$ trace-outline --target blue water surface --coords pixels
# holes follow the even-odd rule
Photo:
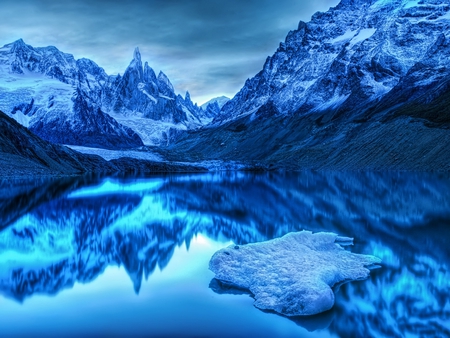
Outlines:
[[[332,172],[264,173],[223,172],[214,174],[168,175],[141,177],[86,177],[28,180],[4,180],[0,184],[0,337],[118,336],[172,337],[450,337],[450,175],[441,173],[367,172],[352,173]],[[354,238],[353,252],[376,255],[383,260],[382,268],[373,271],[369,280],[349,283],[336,288],[336,303],[333,309],[319,316],[289,318],[255,309],[251,296],[239,290],[225,289],[215,282],[213,273],[208,270],[208,262],[214,252],[228,245],[263,241],[304,229],[314,231],[328,231]]]

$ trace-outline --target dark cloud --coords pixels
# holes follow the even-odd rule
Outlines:
[[[337,4],[339,0],[227,0],[134,0],[122,1],[100,0],[59,1],[53,0],[1,0],[0,33],[4,45],[21,37],[28,43],[35,46],[54,45],[63,51],[74,54],[76,58],[85,57],[93,59],[109,73],[122,73],[130,61],[135,46],[139,46],[143,57],[156,71],[163,70],[169,77],[178,92],[190,91],[193,98],[201,103],[210,97],[223,94],[231,96],[237,92],[247,78],[252,76],[260,70],[267,56],[272,54],[289,30],[296,29],[299,20],[308,21],[313,13],[319,10],[323,11]]]

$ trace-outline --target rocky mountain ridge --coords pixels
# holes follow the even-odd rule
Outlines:
[[[253,78],[248,80],[241,90],[223,109],[221,117],[227,119],[252,112],[268,102],[272,102],[282,114],[316,114],[329,110],[336,111],[334,117],[343,111],[358,111],[361,115],[370,106],[376,104],[395,88],[396,90],[414,77],[412,84],[419,86],[429,86],[445,79],[446,69],[449,61],[445,57],[448,43],[446,38],[450,30],[450,3],[446,1],[415,1],[407,0],[385,1],[380,0],[358,1],[349,1],[343,0],[335,7],[324,13],[316,13],[308,23],[300,22],[297,30],[289,32],[273,56],[268,57],[262,70]],[[431,66],[430,59],[439,56],[427,74],[425,64]],[[436,74],[431,75],[432,68]]]
[[[205,128],[179,135],[177,142],[169,147],[174,156],[186,156],[193,159],[228,159],[258,161],[270,167],[325,169],[428,170],[449,170],[450,114],[448,108],[450,93],[450,1],[408,1],[404,0],[386,1],[355,1],[345,0],[325,13],[316,13],[308,23],[300,22],[297,30],[289,32],[285,40],[256,76],[248,80],[238,94],[223,107],[220,114]]]

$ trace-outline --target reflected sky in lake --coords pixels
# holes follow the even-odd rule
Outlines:
[[[337,173],[333,172],[261,173],[228,172],[211,174],[140,177],[83,177],[32,181],[1,181],[0,189],[0,336],[97,336],[101,334],[121,336],[174,336],[373,337],[450,337],[450,176],[437,173]],[[250,296],[237,294],[231,290],[218,290],[211,281],[214,275],[208,270],[208,262],[214,252],[228,245],[262,241],[305,229],[315,231],[328,231],[355,238],[354,252],[375,255],[383,259],[383,268],[373,271],[370,280],[345,284],[337,291],[335,308],[322,316],[290,319],[257,310]]]

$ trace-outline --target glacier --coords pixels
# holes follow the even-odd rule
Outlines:
[[[314,233],[307,231],[289,233],[280,238],[260,243],[254,243],[241,246],[232,245],[215,253],[211,259],[209,265],[210,270],[215,273],[215,278],[225,284],[248,290],[254,295],[255,301],[254,305],[261,310],[269,310],[288,316],[314,315],[332,309],[335,299],[332,287],[344,282],[365,279],[371,274],[369,269],[382,261],[374,256],[354,254],[348,251],[344,250],[342,246],[351,244],[353,239],[326,232]]]

